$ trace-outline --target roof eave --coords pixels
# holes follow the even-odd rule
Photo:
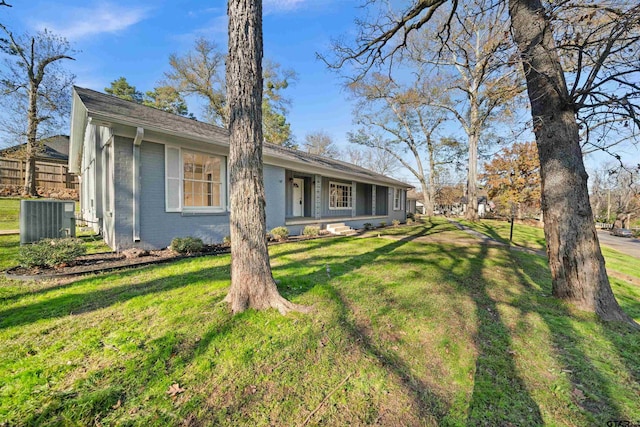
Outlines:
[[[69,168],[69,172],[79,174],[80,172],[83,146],[85,133],[88,121],[88,112],[74,88],[72,96],[71,127],[70,131],[68,164]]]

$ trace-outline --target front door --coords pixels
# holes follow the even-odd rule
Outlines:
[[[295,217],[300,217],[304,216],[304,179],[298,178],[293,178],[293,186],[292,215]]]

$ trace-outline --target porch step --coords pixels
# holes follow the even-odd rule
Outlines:
[[[326,228],[330,233],[338,235],[348,235],[348,236],[352,235],[357,234],[357,231],[352,229],[351,227],[347,226],[343,223],[337,223],[333,224],[327,224]]]

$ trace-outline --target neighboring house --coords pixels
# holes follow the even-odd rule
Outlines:
[[[69,136],[63,135],[58,135],[38,141],[36,156],[36,186],[42,189],[66,189],[75,190],[79,188],[78,177],[68,171]],[[0,150],[0,185],[16,187],[23,187],[25,183],[26,155],[26,144],[21,144]]]
[[[479,218],[484,218],[491,209],[488,201],[488,197],[485,192],[477,196],[477,214]],[[459,215],[465,214],[468,207],[467,197],[463,196],[460,200],[462,206],[462,210]]]
[[[209,243],[219,242],[229,235],[229,181],[228,170],[229,136],[227,130],[83,88],[74,87],[69,164],[70,170],[81,175],[81,215],[101,231],[107,244],[117,251],[132,247],[153,248],[167,247],[174,237],[196,236]],[[317,225],[325,229],[329,224],[341,223],[360,229],[364,223],[380,223],[406,219],[405,205],[407,184],[347,163],[265,143],[263,151],[267,230],[285,225],[293,235],[300,234],[306,225]]]
[[[51,162],[62,164],[67,164],[69,152],[69,136],[65,135],[57,135],[38,141],[36,160]],[[15,158],[24,158],[26,154],[26,143],[25,143],[0,150],[0,157]]]
[[[423,212],[418,212],[416,208],[419,196],[415,189],[412,189],[407,192],[406,197],[406,212],[409,214],[414,214],[419,213],[421,214]]]

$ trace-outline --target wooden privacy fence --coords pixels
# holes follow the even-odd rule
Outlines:
[[[40,187],[60,189],[70,189],[79,190],[79,181],[77,175],[68,172],[68,166],[60,163],[41,161],[36,161],[36,186]],[[27,162],[23,160],[18,159],[0,158],[0,185],[6,185],[23,186],[24,184],[26,166]]]

